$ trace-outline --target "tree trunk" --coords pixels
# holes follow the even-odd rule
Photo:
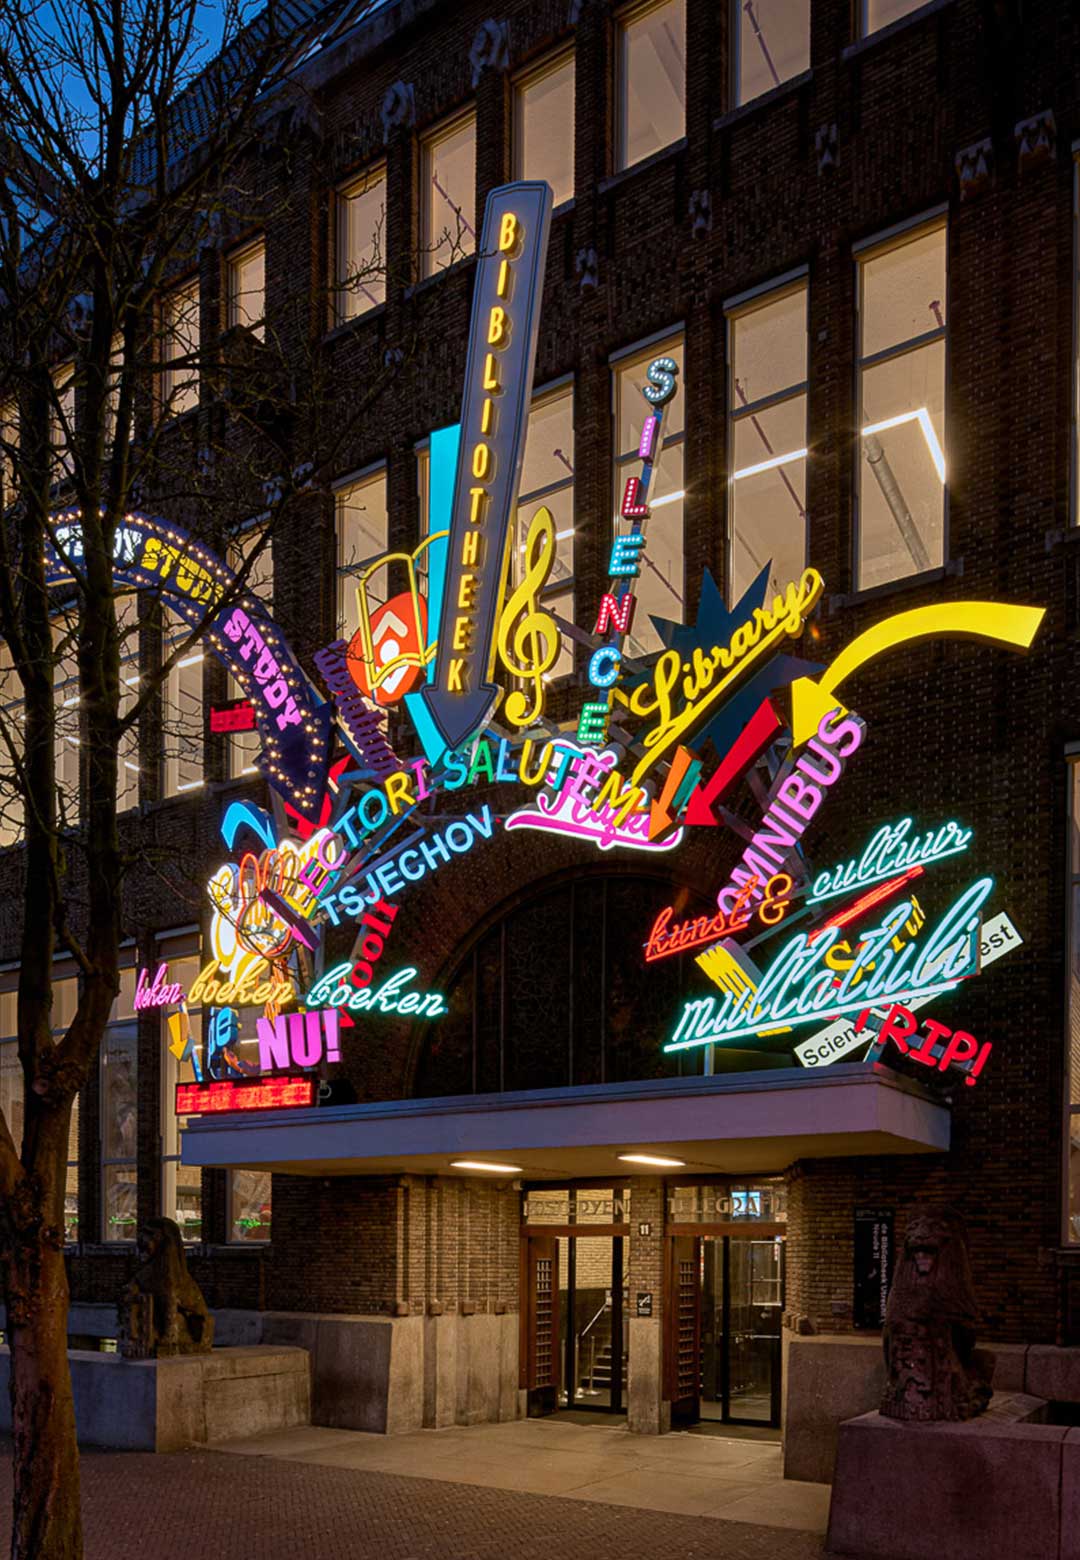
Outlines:
[[[48,1241],[53,1231],[35,1230],[17,1238],[5,1264],[11,1375],[10,1388],[14,1449],[14,1507],[11,1560],[82,1560],[83,1550],[78,1457],[71,1378],[67,1351],[68,1285],[62,1249]]]

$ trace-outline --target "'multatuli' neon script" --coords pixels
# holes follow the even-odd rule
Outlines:
[[[750,1036],[780,1025],[792,1026],[816,1020],[823,1011],[836,1015],[865,1008],[884,998],[893,999],[902,993],[924,996],[953,989],[962,978],[978,972],[980,912],[993,887],[992,877],[978,879],[954,903],[921,945],[909,943],[898,953],[887,945],[912,913],[912,901],[906,900],[892,908],[879,927],[865,936],[849,969],[839,981],[825,958],[843,931],[829,926],[811,941],[807,933],[798,933],[784,948],[757,987],[688,1002],[665,1052]]]
[[[951,820],[940,827],[909,839],[913,819],[906,817],[893,824],[884,825],[875,833],[861,856],[822,873],[815,879],[808,903],[818,902],[891,877],[914,865],[929,865],[966,850],[974,832]]]

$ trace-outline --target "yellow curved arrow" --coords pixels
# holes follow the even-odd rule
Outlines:
[[[843,649],[819,679],[801,678],[791,684],[793,745],[798,748],[815,735],[821,718],[842,705],[835,696],[835,688],[863,665],[886,651],[924,639],[939,637],[967,637],[1026,651],[1031,645],[1046,610],[989,601],[945,602],[896,614],[865,631]]]

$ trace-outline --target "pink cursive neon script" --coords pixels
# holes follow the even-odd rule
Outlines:
[[[136,1011],[178,1004],[184,999],[181,984],[167,984],[168,963],[161,963],[151,984],[148,979],[148,969],[142,968],[138,974],[134,1006]]]

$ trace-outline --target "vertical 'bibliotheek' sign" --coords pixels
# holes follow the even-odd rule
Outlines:
[[[448,748],[456,748],[487,721],[497,701],[498,688],[490,679],[494,626],[501,592],[508,528],[517,493],[530,397],[552,202],[550,187],[542,180],[497,187],[487,199],[472,311],[446,573],[434,681],[416,695]]]

